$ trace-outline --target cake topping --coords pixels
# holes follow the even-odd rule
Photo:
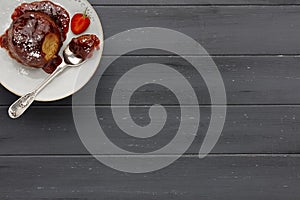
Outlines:
[[[86,31],[90,24],[90,19],[88,15],[87,14],[87,9],[83,12],[85,13],[77,13],[72,17],[71,22],[71,29],[73,33],[77,35],[83,33],[85,31]]]
[[[27,3],[23,3],[15,9],[15,10],[11,17],[13,21],[14,20],[15,20],[26,12],[31,11],[37,11],[42,12],[50,16],[61,29],[62,36],[64,41],[66,38],[66,34],[68,33],[69,27],[70,18],[68,13],[65,9],[60,6],[55,4],[50,1],[36,1],[38,2]]]

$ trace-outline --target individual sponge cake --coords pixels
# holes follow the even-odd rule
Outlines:
[[[60,63],[62,59],[57,55],[66,37],[69,27],[69,22],[70,20],[68,12],[60,6],[55,4],[50,1],[36,1],[38,2],[27,3],[23,3],[15,9],[11,17],[13,21],[7,31],[0,38],[0,46],[7,49],[12,58],[24,65],[36,68],[43,68],[48,73],[52,73]]]
[[[17,18],[11,25],[7,33],[7,48],[11,55],[11,56],[24,65],[39,68],[44,66],[47,62],[56,57],[62,45],[61,37],[59,29],[51,17],[41,12],[26,12],[26,13]]]

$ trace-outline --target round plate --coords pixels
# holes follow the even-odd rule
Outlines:
[[[76,13],[82,13],[87,7],[87,12],[91,19],[91,23],[88,29],[83,34],[89,33],[97,35],[101,41],[100,49],[95,51],[93,57],[89,59],[86,63],[79,67],[69,68],[65,70],[62,74],[57,77],[39,93],[36,99],[38,101],[55,101],[69,96],[73,94],[83,87],[91,78],[99,65],[103,50],[103,32],[100,20],[96,12],[87,0],[53,0],[52,2],[62,6],[69,12],[70,18]],[[37,69],[26,67],[12,59],[8,54],[8,52],[2,48],[0,50],[0,58],[1,62],[0,69],[0,82],[4,87],[16,95],[21,96],[33,90],[49,75],[41,69]],[[12,21],[10,17],[16,7],[24,2],[32,2],[35,0],[10,0],[1,2],[0,13],[0,34],[4,33],[10,25]],[[59,54],[62,55],[62,51],[72,38],[77,36],[73,34],[70,29],[67,38]],[[80,72],[80,78],[77,78],[79,74]]]

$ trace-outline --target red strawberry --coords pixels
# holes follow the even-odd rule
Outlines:
[[[90,19],[88,15],[86,14],[87,10],[87,8],[84,13],[76,13],[73,17],[71,21],[71,29],[74,34],[80,34],[82,33],[89,27],[90,23]]]

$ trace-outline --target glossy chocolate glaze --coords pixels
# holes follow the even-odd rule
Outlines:
[[[23,3],[15,9],[15,10],[11,17],[13,21],[22,15],[26,12],[31,11],[35,11],[42,12],[46,14],[52,18],[54,20],[58,27],[60,27],[63,39],[63,42],[65,39],[69,29],[69,25],[70,19],[68,12],[63,8],[60,6],[55,4],[50,1],[40,1],[36,2],[28,3]]]
[[[44,57],[44,53],[41,51],[43,42],[45,37],[50,33],[56,34],[60,39],[60,31],[53,20],[47,15],[43,13],[37,12],[27,12],[22,15],[13,22],[8,30],[7,37],[7,48],[13,58],[25,65],[38,68],[43,67],[48,61]],[[62,47],[62,42],[59,40],[59,46]]]
[[[24,3],[17,7],[11,17],[13,21],[8,30],[0,38],[0,46],[8,50],[10,56],[22,64],[32,67],[43,68],[48,73],[52,73],[61,62],[61,58],[57,55],[59,50],[60,49],[69,29],[69,22],[70,20],[69,15],[65,9],[49,1],[38,1],[40,2]],[[45,59],[45,54],[42,50],[42,46],[45,39],[48,34],[53,34],[57,36],[58,40],[56,44],[58,47],[57,51],[50,61]]]

